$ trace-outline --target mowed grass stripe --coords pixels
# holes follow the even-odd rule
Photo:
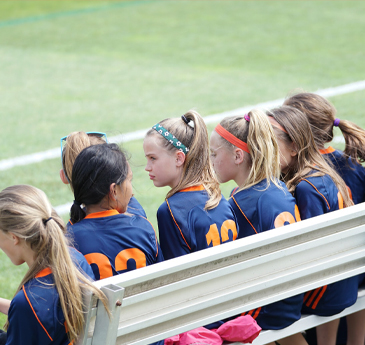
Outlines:
[[[117,8],[141,5],[152,2],[152,0],[136,0],[134,1],[119,1],[111,3],[105,4],[102,6],[90,7],[77,9],[66,11],[45,14],[19,18],[7,20],[0,21],[0,28],[5,27],[21,25],[36,22],[47,20],[51,20],[62,17],[74,16],[87,14],[104,11],[111,10]]]

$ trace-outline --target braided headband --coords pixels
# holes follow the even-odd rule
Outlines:
[[[279,129],[287,134],[289,133],[276,121],[273,117],[269,115],[268,117],[269,121],[273,127],[275,127]]]
[[[178,149],[182,152],[186,154],[188,153],[189,149],[183,144],[173,135],[169,132],[161,125],[159,123],[152,127],[157,132],[163,137],[171,143],[174,147]]]
[[[250,153],[248,147],[246,143],[239,139],[235,136],[229,132],[219,124],[215,127],[215,131],[222,137],[235,146],[239,148],[248,153]]]

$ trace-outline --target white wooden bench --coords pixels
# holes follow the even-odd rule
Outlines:
[[[94,283],[107,294],[113,316],[110,321],[101,302],[96,307],[94,295],[88,302],[85,326],[86,332],[78,339],[77,345],[94,345],[137,344],[144,345],[268,304],[339,280],[365,272],[365,203],[307,220],[178,258],[102,280]],[[279,331],[263,331],[253,344],[258,345],[270,342],[329,321],[333,319],[365,308],[365,297],[362,291],[355,305],[347,309],[342,313],[333,317],[304,316],[291,326]]]

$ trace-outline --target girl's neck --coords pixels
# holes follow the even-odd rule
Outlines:
[[[96,204],[87,205],[84,210],[87,216],[88,215],[94,213],[101,212],[109,210],[115,209],[114,205],[115,206],[109,198],[104,198],[100,203]]]

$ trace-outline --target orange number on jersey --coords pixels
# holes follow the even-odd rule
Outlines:
[[[221,229],[222,242],[225,242],[229,240],[229,229],[232,233],[233,235],[233,239],[234,241],[237,237],[237,232],[236,223],[232,220],[227,220],[223,222]]]
[[[338,195],[338,199],[339,209],[343,209],[343,205],[344,203],[343,198],[340,192],[338,192],[337,197]]]
[[[206,238],[208,246],[212,243],[213,246],[216,246],[220,244],[220,238],[218,229],[216,224],[211,224],[213,225],[210,225],[209,231],[206,235]]]
[[[232,232],[234,241],[237,237],[237,230],[235,222],[232,220],[225,220],[221,226],[221,230],[222,242],[225,242],[229,240],[229,230]],[[221,244],[220,238],[219,231],[216,224],[211,224],[209,230],[210,231],[206,234],[206,238],[208,246],[212,243],[213,247]]]
[[[122,251],[118,253],[117,257],[115,259],[115,270],[118,271],[127,269],[127,263],[129,259],[133,259],[135,261],[137,269],[146,266],[146,258],[144,253],[140,250],[136,248],[130,248]],[[113,271],[108,257],[103,254],[99,253],[92,253],[84,255],[89,264],[96,264],[99,270],[100,280],[109,277],[113,276]]]
[[[290,223],[295,223],[295,219],[293,215],[289,212],[281,212],[275,219],[274,224],[275,228],[277,228],[285,225],[285,223],[287,223],[292,224]]]
[[[127,269],[127,263],[129,259],[133,259],[135,261],[137,269],[146,266],[146,257],[144,253],[139,249],[135,248],[129,248],[119,252],[115,260],[115,267],[116,271],[125,270]]]
[[[113,276],[113,272],[108,257],[103,254],[99,253],[92,253],[85,255],[85,257],[87,261],[90,265],[95,263],[98,267],[99,271],[100,279],[102,279]]]

